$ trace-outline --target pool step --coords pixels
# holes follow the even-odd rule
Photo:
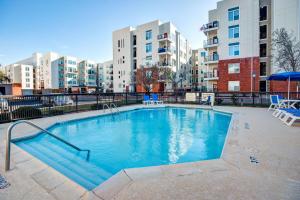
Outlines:
[[[47,140],[47,144],[43,144],[38,142],[24,143],[19,143],[18,145],[36,157],[40,159],[65,175],[78,183],[81,183],[81,185],[89,190],[94,188],[112,176],[112,174],[92,164],[85,160],[86,152],[81,152],[80,155],[77,151],[68,149],[70,147],[65,147],[56,142]]]

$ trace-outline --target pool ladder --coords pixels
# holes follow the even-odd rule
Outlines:
[[[29,121],[23,120],[19,120],[21,121],[17,121],[10,125],[7,131],[6,145],[6,149],[5,166],[5,171],[8,171],[10,168],[10,163],[11,145],[11,136],[13,128],[17,125],[23,123],[30,125],[35,128],[40,130],[40,131],[44,132],[49,135],[62,142],[78,151],[86,151],[87,153],[87,160],[89,159],[90,155],[90,150],[86,149],[82,149],[74,145],[59,137],[40,127],[33,123]]]
[[[113,110],[114,108],[118,113],[119,111],[119,110],[115,103],[112,103],[108,104],[103,104],[103,109],[105,113],[105,108],[109,109],[112,114]]]

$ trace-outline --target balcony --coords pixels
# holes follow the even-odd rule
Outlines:
[[[203,44],[204,48],[208,48],[217,47],[219,43],[217,36],[216,38],[212,38],[212,39],[205,40]]]
[[[158,61],[157,66],[162,67],[170,67],[171,66],[171,62],[159,62]]]
[[[203,25],[201,28],[202,31],[206,34],[207,32],[217,30],[219,27],[219,23],[218,21],[214,21]]]
[[[209,72],[204,72],[204,80],[207,81],[211,81],[218,80],[219,79],[218,74],[218,72],[217,71],[211,72],[213,71]]]
[[[167,40],[171,42],[171,38],[168,37],[168,33],[164,33],[157,36],[157,38],[158,41],[163,41]]]
[[[207,64],[211,64],[218,63],[219,59],[219,55],[217,54],[212,54],[214,55],[206,56],[204,59],[204,63]]]
[[[158,48],[158,53],[161,54],[171,54],[171,49],[169,47],[165,47],[163,48]]]

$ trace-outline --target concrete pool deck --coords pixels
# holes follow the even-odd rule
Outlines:
[[[4,143],[7,128],[9,124],[0,124],[0,172],[12,185],[5,189],[0,189],[0,199],[104,199],[300,199],[300,127],[288,127],[275,118],[264,108],[232,107],[215,107],[216,110],[226,111],[234,114],[222,157],[220,159],[171,165],[123,170],[92,191],[88,191],[55,170],[12,144],[11,167],[10,172],[4,172]],[[103,114],[102,110],[85,112],[31,120],[44,128],[58,122]],[[34,129],[25,125],[19,125],[13,132],[13,138],[23,137],[29,133],[34,133]],[[144,107],[136,104],[135,106],[120,107],[119,110],[125,110]],[[250,156],[256,158],[259,163],[251,162]],[[176,105],[187,107],[200,107],[195,105]]]

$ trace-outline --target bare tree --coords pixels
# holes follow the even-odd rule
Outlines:
[[[152,90],[154,85],[158,82],[159,76],[159,70],[157,66],[153,66],[149,67],[142,66],[137,70],[136,81],[137,85],[141,85],[144,89],[146,93],[150,93]]]
[[[6,84],[11,82],[11,79],[1,71],[0,72],[0,83],[6,83]]]
[[[166,67],[164,68],[160,68],[159,73],[160,80],[169,83],[171,83],[174,90],[177,90],[178,88],[178,84],[180,83],[182,89],[182,85],[183,81],[190,81],[191,77],[191,65],[189,64],[184,64],[175,72],[170,68]]]
[[[280,28],[282,29],[277,29],[273,34],[272,45],[273,43],[273,49],[275,52],[274,56],[273,54],[273,59],[274,63],[278,66],[280,71],[284,70],[285,71],[291,71],[293,72],[300,71],[300,41],[297,41],[296,37],[294,37],[292,33],[288,33],[285,28]]]

